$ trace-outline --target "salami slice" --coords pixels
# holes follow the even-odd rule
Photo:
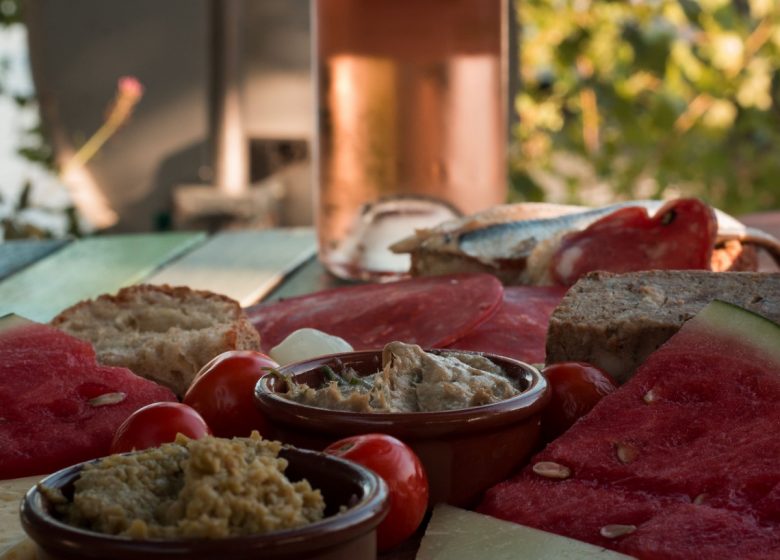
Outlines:
[[[503,288],[495,276],[484,274],[464,274],[419,278],[384,284],[367,284],[333,289],[248,308],[246,313],[260,334],[262,348],[268,351],[297,329],[306,327],[315,328],[343,338],[356,349],[382,348],[386,343],[396,340],[428,347],[443,347],[461,337],[486,320],[497,310],[502,300]]]
[[[711,208],[697,199],[679,199],[665,204],[651,218],[643,207],[623,208],[595,222],[584,230],[566,235],[552,258],[550,265],[551,276],[556,283],[562,285],[571,285],[584,274],[596,270],[604,270],[617,273],[657,269],[709,269],[717,232],[717,220]]]
[[[493,353],[531,363],[544,363],[547,326],[551,315],[567,290],[562,287],[505,287],[503,301],[499,309],[492,317],[447,347],[452,348]]]

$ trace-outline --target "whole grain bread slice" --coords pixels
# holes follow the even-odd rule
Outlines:
[[[115,295],[103,295],[93,300],[82,301],[63,311],[52,320],[52,325],[76,337],[91,342],[95,348],[100,364],[127,367],[135,373],[169,387],[180,397],[184,394],[199,370],[214,357],[227,350],[259,350],[260,337],[237,302],[223,295],[189,288],[147,284],[125,287]]]
[[[716,298],[758,313],[776,322],[780,322],[780,273],[684,271],[647,271],[622,274],[596,272],[588,274],[572,286],[550,318],[546,343],[546,362],[583,361],[602,368],[620,382],[625,382],[648,356],[679,330],[683,323]]]

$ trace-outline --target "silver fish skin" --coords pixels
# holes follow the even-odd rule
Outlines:
[[[584,207],[582,211],[569,213],[554,217],[514,221],[491,224],[476,229],[443,233],[439,249],[447,252],[463,254],[487,264],[491,264],[498,260],[523,258],[529,256],[540,242],[556,237],[568,232],[581,230],[602,218],[618,210],[629,207],[640,207],[646,209],[651,216],[670,201],[646,200],[637,200],[617,203],[597,208]],[[780,240],[760,230],[747,227],[735,218],[717,209],[714,209],[718,225],[717,242],[736,240],[754,244],[767,249],[776,261],[780,264]],[[426,245],[431,246],[430,240]]]

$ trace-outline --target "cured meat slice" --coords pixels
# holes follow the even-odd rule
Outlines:
[[[489,490],[479,510],[491,515],[579,539],[642,558],[687,559],[776,558],[780,545],[780,462],[780,438],[776,437],[780,416],[780,327],[727,303],[715,302],[690,321],[639,368],[635,376],[619,390],[603,398],[589,414],[541,452],[520,475]]]
[[[30,323],[0,331],[0,479],[13,478],[49,473],[78,462],[105,455],[116,428],[135,410],[152,402],[177,400],[169,389],[137,376],[126,368],[104,367],[97,364],[95,352],[90,344],[70,336],[50,326]]]
[[[465,274],[414,279],[385,284],[368,284],[332,289],[268,304],[263,304],[246,309],[248,316],[261,335],[261,345],[267,352],[298,328],[314,328],[345,339],[356,349],[375,349],[395,340],[427,347],[443,347],[461,337],[486,320],[497,310],[502,300],[503,288],[495,277],[485,274]]]
[[[530,363],[543,363],[545,359],[545,347],[548,324],[553,311],[566,293],[566,289],[561,287],[505,287],[502,305],[493,316],[458,340],[448,346],[450,348],[492,353],[513,358]]]
[[[570,285],[587,272],[598,270],[607,270],[611,272],[627,272],[658,269],[710,269],[712,253],[717,236],[717,219],[712,209],[701,201],[694,199],[679,199],[665,204],[651,218],[645,208],[629,207],[618,210],[593,223],[584,230],[565,235],[550,262],[550,273],[554,282],[561,285]]]

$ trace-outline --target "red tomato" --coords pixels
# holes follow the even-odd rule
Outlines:
[[[419,459],[412,449],[396,438],[383,434],[368,434],[344,438],[329,445],[323,452],[354,461],[372,470],[388,484],[390,507],[388,515],[378,527],[378,549],[385,550],[394,547],[412,535],[419,526],[426,512],[429,490],[427,475]]]
[[[242,437],[249,436],[253,429],[266,436],[269,431],[268,421],[255,405],[254,391],[257,381],[271,370],[280,366],[265,354],[252,351],[230,351],[219,355],[203,367],[183,398],[183,402],[197,410],[204,418],[217,437]]]
[[[178,432],[194,440],[211,434],[209,427],[202,417],[193,409],[186,405],[174,402],[159,402],[142,407],[129,416],[120,426],[115,433],[110,448],[111,453],[119,453],[150,448],[174,441]]]
[[[542,426],[543,436],[546,441],[551,441],[567,430],[577,420],[589,412],[603,396],[612,392],[617,388],[614,382],[610,376],[598,368],[589,364],[576,362],[565,362],[550,365],[543,369],[543,373],[550,385],[552,398],[542,414]]]

